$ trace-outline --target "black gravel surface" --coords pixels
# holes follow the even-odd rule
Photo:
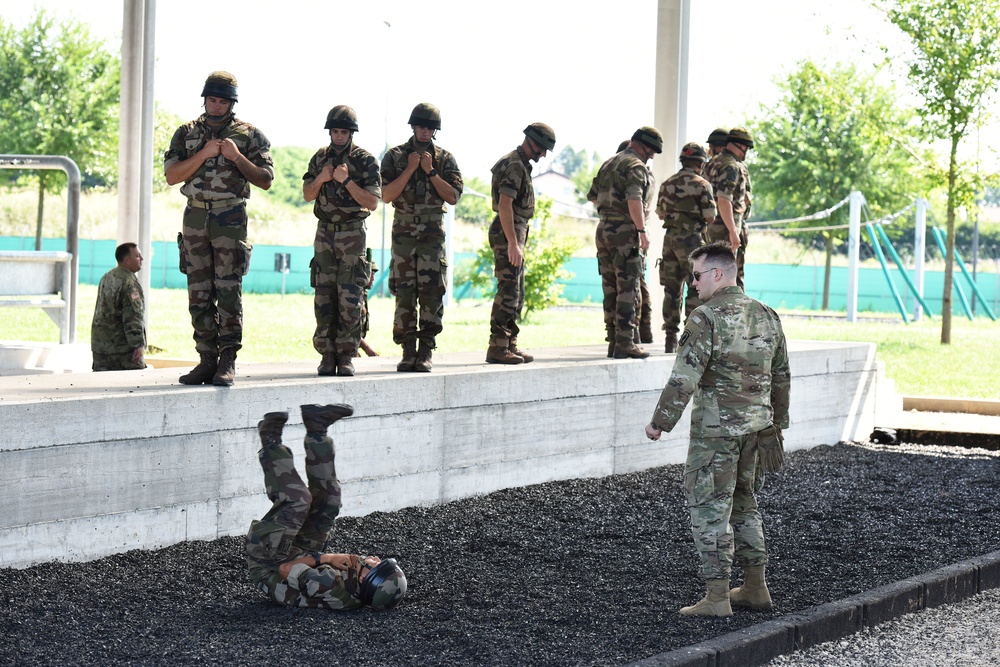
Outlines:
[[[617,665],[698,642],[769,619],[840,598],[1000,548],[1000,457],[990,451],[924,446],[842,444],[788,454],[784,470],[771,476],[760,495],[772,560],[767,574],[777,609],[768,613],[739,611],[729,619],[681,618],[676,611],[703,594],[680,487],[681,466],[668,466],[638,473],[517,488],[432,508],[416,508],[338,520],[333,549],[397,557],[409,577],[409,594],[402,605],[389,613],[283,609],[266,601],[246,580],[241,537],[185,543],[157,551],[134,551],[84,564],[49,563],[21,570],[0,569],[0,665],[304,665]]]

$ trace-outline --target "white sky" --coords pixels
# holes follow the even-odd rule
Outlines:
[[[239,0],[160,0],[157,4],[155,95],[160,106],[188,120],[201,113],[199,92],[207,73],[220,68],[235,73],[241,86],[237,115],[261,128],[275,146],[298,145],[316,149],[329,141],[323,126],[328,108],[343,103],[355,108],[359,116],[358,144],[377,154],[386,140],[393,146],[411,135],[406,120],[414,104],[426,100],[442,109],[443,125],[437,141],[455,154],[465,176],[486,177],[493,162],[520,142],[524,125],[537,120],[553,125],[558,139],[555,153],[566,145],[596,151],[606,158],[639,125],[652,124],[657,0],[507,0],[498,3],[475,0]],[[775,102],[774,77],[786,74],[803,58],[868,64],[881,58],[877,44],[897,38],[896,30],[865,0],[692,0],[687,140],[704,141],[713,127],[740,125],[763,104]],[[119,48],[124,0],[0,0],[0,17],[20,26],[41,6],[57,17],[71,16],[92,25],[93,33]]]

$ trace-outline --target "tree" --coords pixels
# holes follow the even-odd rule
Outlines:
[[[891,212],[911,201],[918,193],[918,162],[906,147],[914,133],[912,111],[901,107],[893,90],[878,85],[875,74],[860,74],[853,65],[836,65],[825,71],[811,61],[803,61],[779,87],[783,95],[773,108],[762,107],[761,117],[751,123],[759,149],[750,166],[754,179],[754,211],[765,211],[779,218],[802,216],[823,210],[837,203],[855,189],[864,193],[874,213]],[[822,307],[828,308],[833,249],[847,238],[848,229],[820,231],[827,252]],[[814,221],[793,226],[817,226]]]
[[[589,162],[586,149],[577,151],[570,145],[565,145],[553,160],[553,165],[560,168],[565,175],[571,177],[581,169],[586,168]]]
[[[312,210],[314,202],[306,202],[303,195],[302,184],[302,176],[307,170],[309,162],[316,150],[302,147],[272,147],[271,152],[275,167],[275,175],[271,187],[264,195],[269,198],[298,208]]]
[[[946,258],[942,305],[941,344],[950,344],[955,237],[955,212],[962,204],[973,204],[976,189],[969,186],[968,170],[964,175],[958,160],[958,148],[981,106],[1000,84],[1000,0],[880,0],[881,4],[890,21],[910,38],[912,49],[908,58],[910,81],[923,99],[922,128],[929,136],[950,142],[947,188],[948,192]]]
[[[465,182],[464,191],[456,206],[455,214],[457,218],[469,223],[483,224],[492,220],[494,216],[490,197],[491,185],[477,177],[473,177]]]
[[[4,91],[0,101],[0,145],[9,153],[48,155],[66,155],[78,163],[85,185],[92,186],[113,184],[117,178],[118,113],[120,94],[120,57],[106,49],[103,43],[91,37],[87,26],[73,20],[57,22],[41,11],[20,31],[0,20],[0,90]],[[36,173],[39,185],[36,249],[40,249],[45,192],[58,192],[63,187],[64,177],[60,172],[41,170]]]

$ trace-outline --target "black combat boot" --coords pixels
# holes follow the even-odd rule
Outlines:
[[[337,355],[333,353],[323,353],[320,363],[317,370],[319,376],[335,376],[337,373]]]
[[[327,428],[332,424],[341,419],[352,415],[354,410],[352,406],[347,404],[331,404],[327,405],[307,404],[300,406],[303,422],[307,433],[325,433]]]
[[[427,373],[431,372],[433,364],[432,361],[433,343],[425,340],[421,340],[414,365],[415,372],[422,372]]]
[[[414,372],[417,353],[417,346],[415,340],[405,340],[402,344],[403,352],[402,359],[397,365],[397,372]]]
[[[640,321],[639,331],[640,341],[643,344],[652,344],[654,340],[651,328],[651,323],[647,318]]]
[[[269,412],[264,415],[264,419],[258,423],[258,430],[261,442],[264,447],[272,446],[281,444],[281,437],[284,425],[287,421],[288,417],[288,412]]]
[[[224,348],[220,353],[219,363],[215,374],[212,380],[212,384],[218,386],[231,386],[234,382],[236,371],[235,367],[236,357],[236,348]]]
[[[201,361],[187,374],[180,376],[179,382],[188,385],[198,385],[211,383],[218,367],[218,359],[217,355],[208,353],[200,353]]]
[[[677,338],[676,333],[667,333],[665,341],[665,353],[674,353],[676,350],[677,342]]]

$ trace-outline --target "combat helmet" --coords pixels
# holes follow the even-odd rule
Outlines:
[[[224,71],[214,71],[207,77],[202,90],[201,97],[206,97],[211,96],[230,100],[233,102],[238,102],[238,85],[236,77],[231,73]]]
[[[362,583],[360,593],[362,602],[369,605],[377,611],[392,609],[404,598],[407,588],[407,581],[405,575],[394,558],[384,559],[370,571]]]
[[[640,142],[657,153],[662,153],[663,149],[663,139],[661,133],[655,127],[649,126],[643,126],[635,131],[630,140]]]
[[[710,134],[707,140],[707,143],[712,146],[725,146],[729,140],[729,130],[725,128],[715,128]]]
[[[742,127],[737,127],[730,130],[728,136],[728,141],[746,146],[749,148],[754,148],[754,141],[753,136],[750,131]]]
[[[333,128],[346,129],[354,132],[358,131],[357,115],[353,109],[346,105],[337,105],[329,111],[324,129],[328,130]]]
[[[553,150],[555,145],[556,139],[554,131],[549,125],[539,122],[529,124],[524,130],[525,136],[540,146],[547,150]]]
[[[682,148],[679,159],[683,161],[689,160],[693,161],[708,162],[708,154],[704,146],[697,142],[689,142]]]
[[[430,128],[434,130],[441,130],[441,115],[439,109],[432,104],[423,102],[416,105],[411,112],[408,122],[411,126],[418,125]]]

